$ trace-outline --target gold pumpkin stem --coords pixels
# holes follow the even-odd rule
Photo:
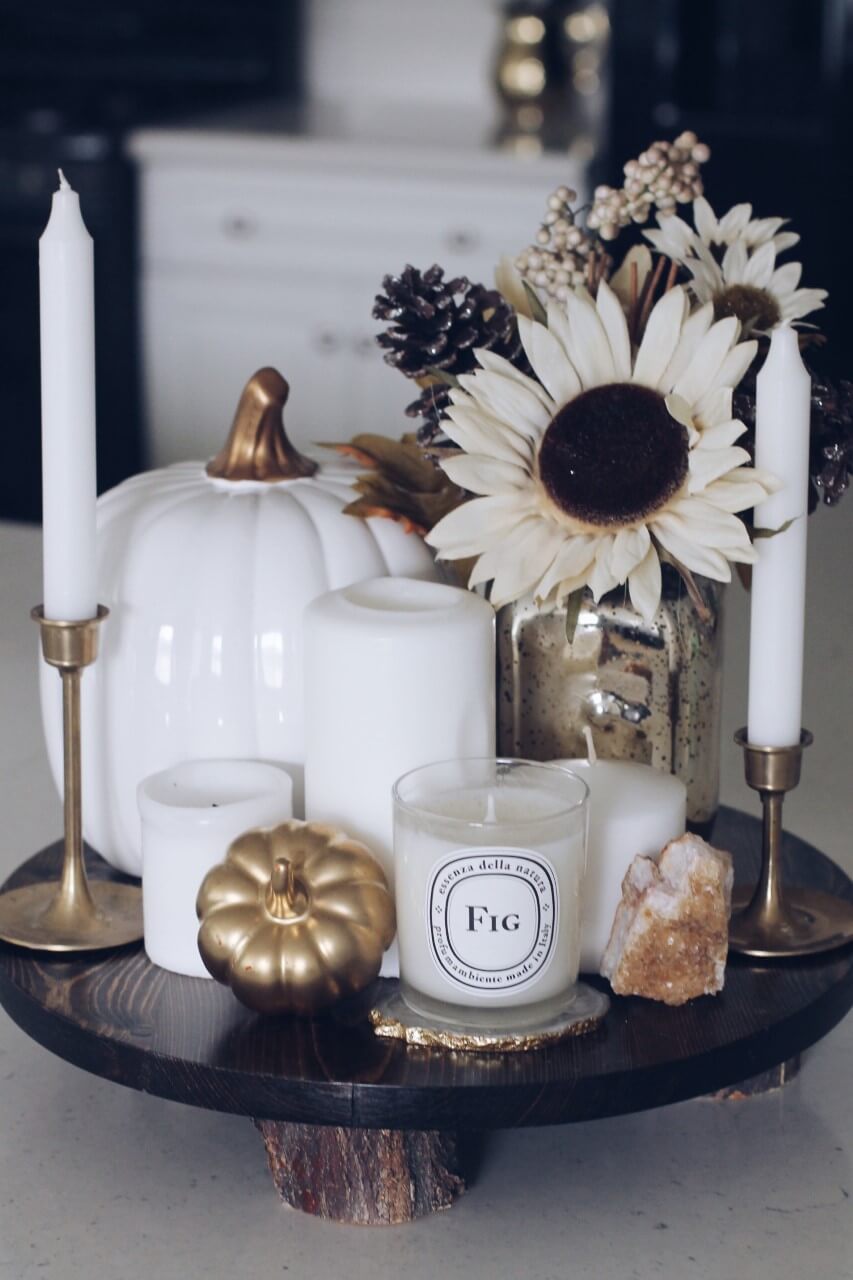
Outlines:
[[[283,410],[289,394],[289,384],[276,369],[266,367],[257,371],[244,387],[225,447],[206,465],[208,476],[234,481],[249,480],[271,483],[311,476],[317,471],[318,463],[302,455],[291,445],[284,428]]]
[[[286,919],[302,913],[304,902],[300,904],[298,900],[300,896],[297,887],[292,863],[284,857],[275,859],[272,871],[271,880],[266,893],[266,906],[271,915],[279,919]]]

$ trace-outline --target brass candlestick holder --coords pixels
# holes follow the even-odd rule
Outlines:
[[[97,617],[75,622],[47,620],[40,605],[30,615],[40,624],[43,659],[61,673],[63,693],[64,812],[64,855],[60,880],[23,886],[0,895],[0,939],[29,949],[59,952],[88,951],[120,946],[139,940],[143,936],[141,887],[105,881],[88,882],[83,855],[81,787],[81,733],[80,690],[82,670],[97,659],[100,623],[108,616],[108,608],[98,605]]]
[[[784,795],[799,784],[803,749],[814,741],[810,732],[802,730],[800,742],[792,747],[764,747],[749,743],[746,728],[741,728],[734,739],[744,750],[746,783],[761,795],[763,814],[762,864],[758,882],[753,892],[735,896],[728,945],[736,953],[763,958],[777,958],[809,955],[833,949],[853,940],[853,904],[823,891],[800,887],[783,888],[781,863],[782,815]]]

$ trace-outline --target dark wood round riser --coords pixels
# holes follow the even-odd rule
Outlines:
[[[214,981],[185,978],[152,967],[141,948],[79,957],[36,956],[0,945],[0,1002],[27,1033],[60,1056],[105,1078],[185,1103],[249,1116],[261,1123],[279,1188],[288,1203],[350,1220],[383,1222],[403,1213],[406,1199],[398,1190],[410,1178],[410,1216],[460,1190],[462,1174],[450,1154],[453,1131],[565,1123],[655,1107],[728,1088],[788,1061],[828,1032],[853,1005],[853,948],[803,960],[771,963],[731,959],[724,993],[674,1010],[638,999],[617,999],[599,1031],[535,1052],[491,1056],[416,1049],[375,1037],[364,1019],[367,1002],[316,1020],[257,1018]],[[785,846],[786,873],[792,883],[808,884],[853,899],[852,883],[827,859],[803,842],[788,836]],[[734,852],[738,881],[754,880],[759,861],[759,821],[723,809],[714,842]],[[346,1206],[347,1191],[332,1192],[329,1171],[347,1147],[358,1154],[354,1169],[368,1168],[371,1142],[377,1158],[397,1168],[397,1190],[371,1183],[369,1172],[360,1173],[359,1208]],[[29,860],[9,882],[9,887],[56,875],[58,845]],[[309,1135],[303,1127],[377,1132],[373,1135]],[[94,877],[120,878],[94,855],[88,862]],[[324,1169],[322,1190],[312,1183],[311,1170]],[[396,1131],[411,1131],[423,1137],[402,1140]]]

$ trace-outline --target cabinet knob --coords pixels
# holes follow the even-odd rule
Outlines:
[[[471,252],[479,247],[481,240],[479,233],[474,230],[456,229],[447,232],[444,239],[446,248],[450,251],[460,253]]]
[[[340,350],[342,345],[340,336],[329,330],[323,330],[316,334],[314,340],[314,347],[320,354],[327,355],[332,355],[336,353]]]
[[[375,339],[372,335],[361,335],[356,337],[353,343],[353,349],[357,357],[364,359],[370,358],[378,354],[377,345]]]
[[[256,221],[248,216],[236,214],[225,217],[223,224],[224,234],[231,239],[247,239],[256,234],[258,227]]]

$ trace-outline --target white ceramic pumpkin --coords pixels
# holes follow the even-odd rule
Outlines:
[[[340,463],[322,468],[296,454],[285,437],[281,418],[288,385],[273,369],[258,372],[245,388],[226,448],[210,464],[187,462],[136,476],[103,495],[98,504],[98,597],[111,611],[102,629],[100,657],[83,675],[83,810],[85,839],[114,867],[140,875],[140,837],[135,788],[143,777],[190,758],[250,758],[280,763],[293,774],[295,811],[300,813],[304,738],[302,695],[302,614],[307,603],[323,592],[376,576],[436,577],[433,559],[420,538],[385,519],[360,520],[342,513],[352,496],[351,475]],[[43,719],[52,769],[58,784],[62,772],[60,683],[51,669],[41,664]]]

